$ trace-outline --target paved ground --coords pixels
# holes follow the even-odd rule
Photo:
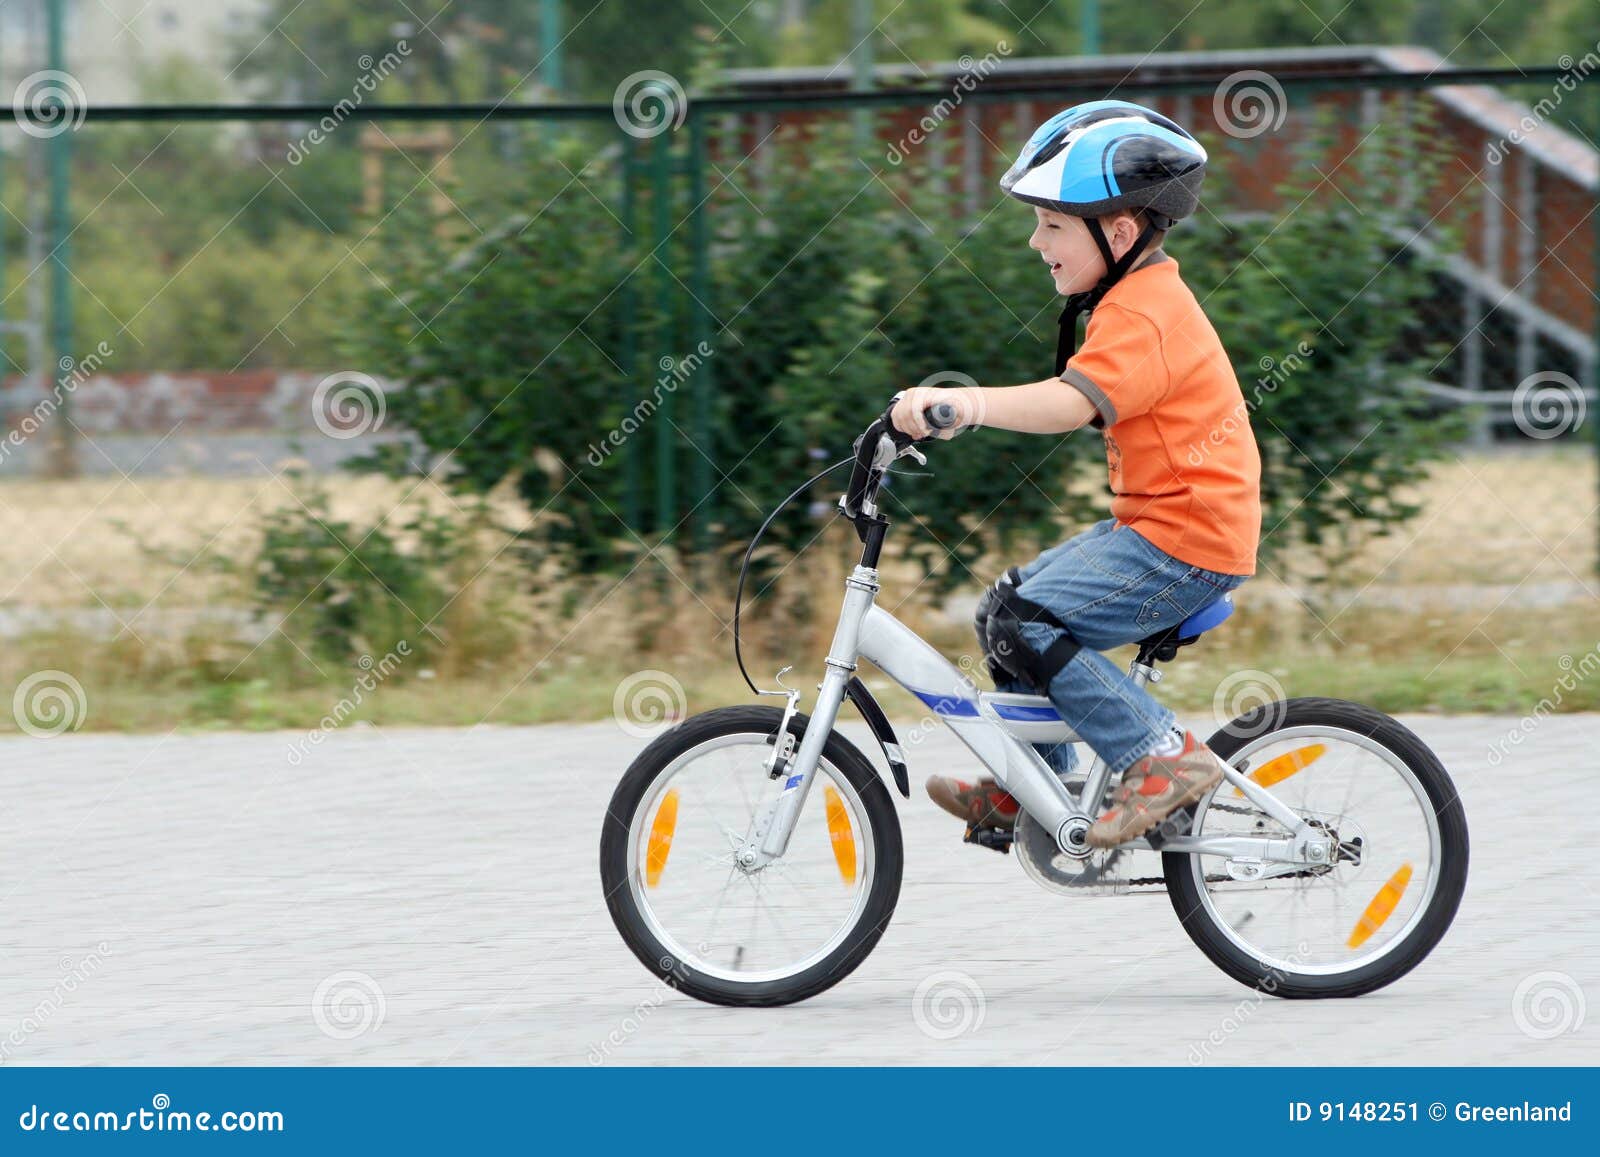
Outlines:
[[[1190,1064],[1210,1033],[1209,1064],[1600,1063],[1600,1009],[1576,1025],[1585,996],[1600,998],[1600,888],[1587,824],[1551,826],[1541,808],[1582,799],[1594,779],[1600,718],[1547,718],[1505,764],[1491,770],[1485,755],[1514,719],[1421,717],[1407,721],[1442,752],[1464,794],[1475,845],[1470,889],[1450,936],[1416,973],[1385,991],[1354,1001],[1312,1003],[1262,999],[1221,975],[1188,943],[1163,895],[1063,900],[1035,887],[1012,859],[960,844],[951,822],[920,796],[899,804],[909,858],[895,922],[871,959],[849,980],[811,1002],[775,1011],[735,1011],[702,1005],[658,986],[623,948],[602,905],[596,866],[598,821],[615,780],[642,744],[610,723],[518,729],[342,731],[291,766],[292,733],[20,739],[0,741],[0,946],[0,1059],[7,1063],[897,1063]],[[912,995],[928,976],[963,972],[976,988],[961,1035],[937,1040],[919,1028]],[[942,730],[913,750],[913,777],[969,764],[960,745]],[[1512,1014],[1520,983],[1526,1014]]]

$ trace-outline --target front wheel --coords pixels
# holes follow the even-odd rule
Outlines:
[[[1215,753],[1244,772],[1337,844],[1336,861],[1265,878],[1249,878],[1275,866],[1232,862],[1214,855],[1168,852],[1163,857],[1169,895],[1183,926],[1198,947],[1229,976],[1264,992],[1290,998],[1355,997],[1390,984],[1420,964],[1450,926],[1464,892],[1469,857],[1467,826],[1456,789],[1435,754],[1408,728],[1371,708],[1334,699],[1304,698],[1271,703],[1238,717],[1207,741]],[[1289,832],[1225,781],[1194,805],[1191,832],[1196,835],[1283,838]]]
[[[783,718],[780,708],[746,706],[718,709],[692,717],[656,738],[631,764],[611,798],[600,842],[600,871],[606,902],[620,935],[645,967],[666,983],[702,1000],[722,1005],[775,1006],[803,1000],[837,983],[864,960],[884,932],[898,900],[904,856],[898,819],[885,784],[861,752],[836,731],[829,735],[784,856],[752,872],[738,866],[734,854],[783,787],[783,777],[769,779],[765,767]],[[788,725],[796,745],[810,720],[797,712]]]

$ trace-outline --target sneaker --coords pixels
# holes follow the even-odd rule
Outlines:
[[[999,786],[993,778],[984,778],[973,784],[951,777],[934,776],[927,779],[925,787],[928,795],[942,809],[963,820],[972,828],[995,828],[1013,831],[1020,808],[1016,800]]]
[[[1190,732],[1185,731],[1182,751],[1172,756],[1149,755],[1140,760],[1127,771],[1112,797],[1112,805],[1087,831],[1087,844],[1097,848],[1114,847],[1144,835],[1174,812],[1196,801],[1223,780],[1223,765],[1220,759]]]

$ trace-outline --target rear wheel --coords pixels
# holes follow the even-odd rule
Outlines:
[[[750,872],[739,867],[734,856],[762,813],[782,791],[783,777],[771,780],[764,769],[783,717],[781,709],[755,706],[718,709],[691,718],[655,739],[629,767],[612,798],[601,835],[600,866],[607,904],[620,935],[646,968],[668,984],[707,1002],[730,1005],[781,1005],[804,999],[834,985],[863,961],[886,929],[898,898],[904,856],[898,819],[884,783],[861,752],[836,732],[829,736],[784,856]],[[809,718],[796,713],[788,728],[797,745]]]
[[[1207,742],[1217,754],[1272,791],[1277,798],[1338,842],[1336,861],[1266,879],[1239,878],[1273,865],[1230,864],[1224,857],[1172,852],[1162,856],[1169,896],[1183,926],[1198,947],[1227,974],[1253,988],[1290,998],[1358,996],[1390,984],[1417,966],[1437,944],[1453,920],[1465,887],[1469,854],[1466,821],[1454,785],[1432,750],[1400,722],[1360,704],[1319,698],[1270,703],[1232,721]],[[1283,838],[1289,832],[1225,782],[1193,806],[1191,830],[1196,835]]]

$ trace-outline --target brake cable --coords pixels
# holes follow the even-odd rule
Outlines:
[[[732,626],[735,659],[742,676],[754,694],[762,694],[751,679],[743,663],[740,638],[740,611],[743,591],[750,562],[754,551],[770,524],[789,503],[815,483],[842,466],[852,464],[856,461],[856,451],[852,454],[827,467],[797,488],[777,504],[753,536],[743,559],[737,584]],[[834,518],[838,517],[839,511],[835,507]]]
[[[762,694],[748,674],[742,659],[740,621],[743,590],[753,552],[770,524],[790,502],[815,483],[841,466],[852,465],[863,468],[869,475],[879,442],[869,442],[868,435],[876,428],[881,438],[888,435],[898,452],[918,440],[895,429],[890,419],[890,412],[903,394],[896,393],[881,416],[872,423],[855,442],[851,455],[830,465],[798,487],[778,503],[754,535],[742,561],[736,591],[732,626],[736,662],[747,685],[757,695]],[[860,513],[858,506],[865,496],[867,479],[863,477],[861,493],[856,492],[856,475],[852,474],[851,484],[834,514],[845,513],[854,521]],[[939,429],[955,425],[956,408],[948,403],[940,403],[926,409],[925,413],[941,412]],[[886,464],[881,473],[889,472]]]

